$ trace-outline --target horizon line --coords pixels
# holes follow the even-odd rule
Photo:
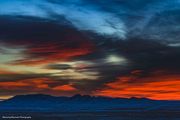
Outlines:
[[[180,101],[180,100],[176,99],[178,100],[170,99],[154,99],[146,97],[139,97],[135,96],[129,97],[117,97],[103,96],[97,95],[99,96],[95,95],[81,94],[76,94],[68,96],[69,95],[55,95],[47,94],[37,93],[34,93],[30,94],[22,94],[11,96],[8,98],[1,98],[0,96],[0,102],[6,100],[10,99],[17,96],[21,96],[36,95],[45,95],[55,97],[69,97],[70,98],[78,95],[82,96],[97,97],[111,98],[114,99],[134,99],[132,98],[137,99],[145,99],[159,101]]]

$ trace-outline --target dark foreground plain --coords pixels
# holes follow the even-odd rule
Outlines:
[[[67,113],[69,112],[63,113],[48,113],[50,112],[42,113],[33,112],[29,113],[25,113],[23,112],[19,113],[13,112],[15,113],[7,113],[1,112],[0,114],[1,118],[0,119],[3,120],[9,120],[10,118],[3,118],[3,116],[5,117],[13,117],[11,116],[17,117],[19,116],[26,117],[28,118],[15,118],[14,119],[18,120],[22,119],[31,120],[180,120],[180,112],[160,111],[149,111],[147,112],[77,112]],[[12,120],[13,118],[11,118]]]
[[[169,101],[153,100],[145,98],[129,98],[131,99],[123,98],[115,98],[99,97],[85,96],[77,95],[70,97],[56,97],[47,95],[37,94],[35,95],[24,95],[16,96],[12,98],[0,102],[0,120],[180,120],[180,101]]]

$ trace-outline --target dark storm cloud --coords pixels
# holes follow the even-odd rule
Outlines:
[[[7,73],[9,74],[0,74],[0,82],[4,82],[7,81],[5,82],[15,81],[27,79],[39,78],[46,77],[47,77],[51,74],[34,74],[36,73],[32,74],[34,73],[20,74],[13,74]]]
[[[90,54],[86,56],[80,58],[78,59],[96,61],[97,65],[85,68],[82,68],[91,71],[99,71],[101,77],[97,80],[99,82],[97,82],[90,81],[85,84],[90,84],[88,85],[93,87],[89,88],[90,89],[97,89],[101,88],[105,84],[114,81],[116,81],[118,77],[128,76],[132,76],[132,79],[130,79],[129,83],[134,84],[138,84],[140,79],[142,81],[139,83],[144,83],[154,81],[151,79],[145,79],[146,77],[151,76],[153,72],[158,71],[163,71],[162,75],[163,74],[165,74],[178,75],[180,72],[180,68],[179,64],[180,58],[179,56],[180,52],[180,48],[178,47],[171,47],[165,44],[155,40],[149,39],[132,38],[126,41],[106,41],[98,47],[104,50],[102,50],[98,52]],[[126,65],[112,65],[107,63],[103,63],[101,59],[105,58],[107,54],[115,54],[124,56],[128,60],[128,64]],[[138,74],[132,74],[133,71],[138,71],[136,70],[142,71]],[[85,88],[88,89],[88,86]]]
[[[87,54],[91,52],[93,48],[93,43],[90,42],[88,37],[87,37],[81,33],[76,29],[62,17],[58,24],[54,21],[33,17],[11,16],[1,16],[0,19],[0,40],[1,44],[8,46],[15,47],[21,47],[26,49],[23,52],[27,55],[22,59],[15,62],[13,63],[16,64],[31,64],[42,63],[51,61],[55,61],[58,59],[67,59],[75,56]]]
[[[96,65],[87,67],[80,69],[75,68],[71,68],[71,69],[75,69],[79,71],[79,72],[84,71],[97,71],[101,74],[99,74],[100,78],[96,81],[86,80],[80,80],[80,82],[73,82],[74,86],[83,91],[88,93],[89,92],[101,87],[105,84],[114,81],[117,77],[126,75],[131,74],[131,71],[136,70],[143,70],[142,76],[138,76],[132,80],[134,80],[134,82],[140,82],[136,79],[148,76],[152,71],[160,69],[167,70],[171,72],[171,73],[175,73],[178,74],[179,72],[179,48],[177,47],[171,47],[159,42],[155,40],[151,40],[135,38],[126,41],[104,41],[104,43],[98,46],[99,50],[92,53],[88,55],[78,57],[74,60],[80,60],[93,61],[98,64]],[[121,55],[127,58],[130,63],[127,65],[112,65],[108,63],[103,63],[103,61],[107,56],[108,55],[114,54]],[[62,70],[62,66],[56,65],[52,68],[56,67],[56,69]],[[67,82],[71,82],[74,80],[70,80]],[[70,66],[65,66],[69,69]]]
[[[70,65],[66,64],[53,64],[49,65],[45,68],[58,70],[65,70],[74,68]]]
[[[63,18],[61,19],[63,24],[59,24],[54,21],[50,21],[45,19],[41,19],[36,17],[32,17],[14,16],[1,16],[0,19],[0,27],[1,25],[0,31],[0,35],[1,41],[8,42],[16,44],[31,44],[31,41],[33,45],[33,43],[48,42],[48,40],[51,40],[53,42],[58,40],[64,36],[66,36],[67,35],[63,33],[70,33],[74,34],[76,33],[73,27],[71,27],[68,25],[69,23],[66,24],[67,21]]]

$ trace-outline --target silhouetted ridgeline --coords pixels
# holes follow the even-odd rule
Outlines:
[[[180,101],[162,101],[152,100],[144,98],[132,98],[128,99],[124,98],[118,98],[98,97],[93,97],[86,95],[85,96],[77,95],[70,97],[56,97],[48,95],[38,94],[34,94],[36,95],[19,95],[7,100],[3,101],[0,102],[0,112],[13,111],[21,111],[26,112],[24,111],[41,112],[47,112],[45,111],[52,112],[82,112],[82,111],[86,112],[107,111],[158,111],[180,111]]]

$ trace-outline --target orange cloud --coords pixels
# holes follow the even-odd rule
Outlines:
[[[62,91],[76,91],[76,88],[75,88],[70,85],[60,85],[62,86],[57,86],[53,88],[53,90]]]
[[[19,74],[16,72],[9,71],[1,69],[0,70],[0,75],[3,74],[3,75],[6,74]]]
[[[29,86],[29,84],[24,82],[0,82],[0,87],[1,89],[5,88],[9,89],[7,88],[11,89],[13,88],[24,87]]]
[[[96,91],[95,95],[105,96],[114,97],[124,97],[128,98],[133,97],[145,97],[153,99],[162,100],[180,100],[180,75],[167,75],[169,74],[162,75],[158,75],[158,73],[156,73],[152,76],[140,78],[136,78],[132,76],[119,77],[117,80],[111,83],[106,84],[104,89],[98,90]]]
[[[61,85],[57,83],[59,82],[46,78],[36,78],[34,79],[28,79],[15,81],[7,82],[6,81],[0,82],[0,87],[1,91],[11,91],[15,93],[18,91],[22,92],[22,94],[25,90],[27,94],[30,93],[42,93],[46,94],[48,93],[53,94],[57,94],[59,92],[77,91],[75,90],[77,89],[68,84],[66,85]]]
[[[14,90],[15,91],[18,89],[24,88],[22,89],[26,88],[27,88],[27,89],[31,87],[32,88],[39,88],[39,86],[41,87],[43,85],[47,85],[48,83],[48,79],[46,78],[41,78],[37,79],[28,79],[24,80],[12,81],[9,82],[3,81],[0,82],[0,89]]]

